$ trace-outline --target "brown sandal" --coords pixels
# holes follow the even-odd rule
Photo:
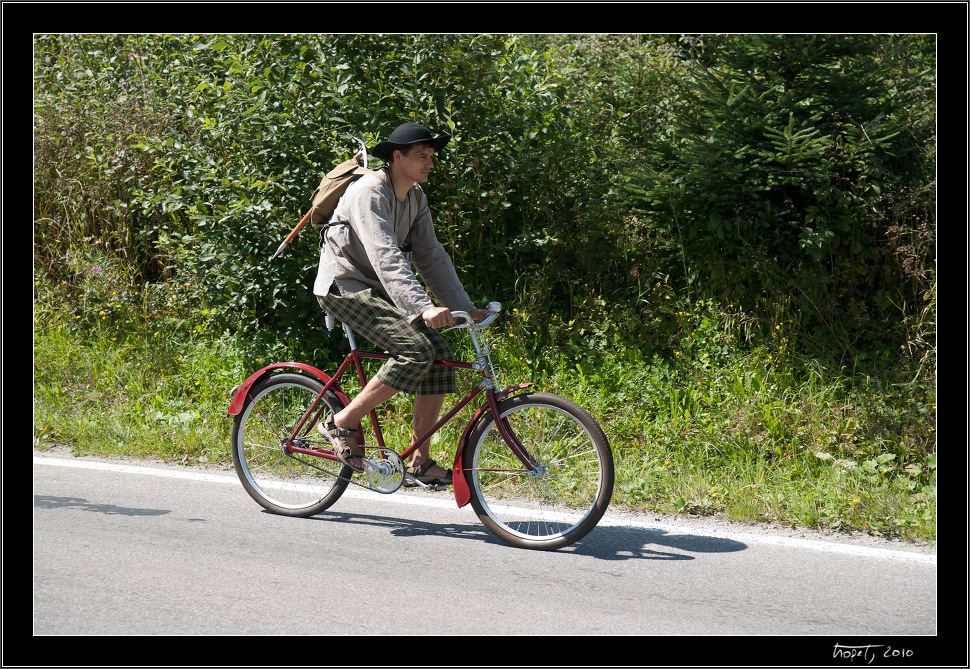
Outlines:
[[[355,445],[351,446],[348,442],[348,437],[359,441],[359,431],[355,429],[350,430],[337,427],[332,416],[326,423],[318,424],[317,429],[321,434],[329,438],[333,446],[334,453],[340,462],[357,472],[364,472],[364,467],[356,467],[349,462],[353,458],[363,458],[365,453]]]
[[[452,470],[447,470],[447,478],[430,475],[426,475],[426,472],[437,464],[433,459],[429,458],[423,464],[416,466],[407,466],[406,473],[412,475],[420,482],[426,485],[452,485]],[[414,483],[407,479],[404,486],[413,487]]]

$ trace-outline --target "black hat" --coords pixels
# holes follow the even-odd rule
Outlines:
[[[388,140],[380,143],[372,149],[371,154],[384,161],[389,161],[390,157],[394,150],[399,149],[411,144],[423,142],[430,142],[436,151],[446,146],[452,137],[446,135],[435,137],[424,126],[409,121],[397,127],[391,134]]]

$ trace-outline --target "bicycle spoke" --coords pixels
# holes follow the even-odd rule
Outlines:
[[[302,421],[309,431],[321,409],[333,410],[328,396],[323,407],[317,407],[309,421],[310,409],[324,387],[319,382],[304,376],[293,374],[282,374],[262,380],[253,387],[241,413],[235,418],[233,432],[233,456],[237,471],[248,493],[263,506],[272,511],[289,515],[313,515],[334,502],[344,490],[347,481],[335,474],[342,466],[321,463],[312,453],[297,454],[283,447]],[[301,437],[294,441],[299,447],[323,452],[324,440]]]
[[[473,494],[472,502],[483,521],[495,533],[510,543],[526,547],[553,548],[567,545],[590,531],[605,510],[612,492],[612,457],[602,432],[591,418],[573,403],[556,396],[537,393],[510,398],[500,405],[502,420],[532,460],[533,466],[525,470],[500,435],[494,422],[491,418],[474,432],[465,453],[471,461],[466,473]]]

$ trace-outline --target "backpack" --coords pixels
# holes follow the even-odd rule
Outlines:
[[[351,183],[363,176],[369,174],[376,174],[376,172],[360,165],[355,157],[342,163],[329,172],[322,180],[312,196],[312,205],[310,213],[310,222],[317,227],[326,227],[342,195]]]
[[[332,170],[323,178],[311,197],[312,201],[311,207],[270,258],[272,262],[290,243],[309,219],[315,227],[321,227],[318,245],[322,247],[325,234],[331,217],[342,195],[350,184],[366,174],[377,174],[366,167],[367,160],[366,149],[362,141],[358,140],[363,148],[353,158],[342,163]],[[357,163],[357,159],[363,152],[365,167]]]

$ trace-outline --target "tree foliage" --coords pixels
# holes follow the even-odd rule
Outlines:
[[[722,297],[751,308],[765,298],[784,294],[793,300],[817,336],[845,350],[865,339],[890,335],[899,314],[893,305],[925,303],[924,295],[935,283],[934,83],[933,45],[923,39],[858,36],[778,35],[669,39],[691,74],[680,79],[680,102],[663,117],[669,132],[650,136],[643,147],[644,160],[633,171],[627,188],[652,235],[666,250],[665,266],[680,278],[689,295]]]
[[[935,65],[933,40],[918,36],[809,35],[675,36],[338,35],[42,35],[35,38],[35,260],[38,270],[70,282],[69,256],[91,248],[123,258],[141,282],[190,285],[193,306],[216,309],[225,326],[241,332],[271,331],[296,344],[322,340],[318,308],[310,292],[317,260],[315,231],[307,228],[280,259],[268,259],[303,214],[320,176],[356,150],[359,137],[371,147],[405,119],[454,135],[427,187],[439,233],[475,300],[500,299],[610,332],[610,343],[663,348],[664,316],[679,299],[724,298],[757,316],[785,294],[811,337],[844,351],[868,342],[909,345],[928,336],[935,297]]]
[[[541,54],[517,48],[514,39],[502,36],[230,36],[49,36],[37,38],[36,161],[38,254],[55,264],[67,236],[54,231],[67,226],[75,239],[97,241],[131,258],[148,281],[175,274],[196,282],[205,303],[219,306],[234,328],[272,328],[296,338],[318,314],[309,290],[316,261],[314,231],[303,232],[294,248],[272,266],[267,259],[301,216],[321,175],[356,150],[358,136],[371,146],[406,119],[455,135],[453,144],[439,157],[438,174],[429,188],[441,232],[477,294],[488,298],[498,271],[514,286],[513,259],[540,244],[518,210],[528,206],[550,227],[574,183],[566,177],[580,154],[560,82],[545,69]],[[546,179],[533,178],[545,167]]]

